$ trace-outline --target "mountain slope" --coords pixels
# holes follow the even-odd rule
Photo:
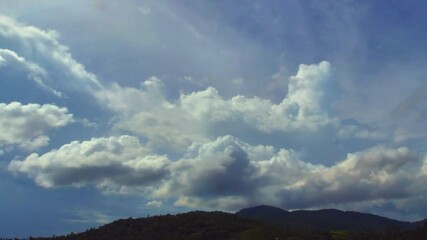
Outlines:
[[[95,229],[91,229],[81,233],[51,238],[37,238],[47,240],[126,240],[130,239],[167,240],[225,240],[229,239],[254,240],[281,239],[291,239],[310,240],[314,239],[329,240],[343,239],[360,240],[372,239],[385,240],[422,240],[427,239],[427,225],[422,222],[409,223],[394,220],[370,214],[354,212],[347,212],[331,209],[311,211],[303,210],[290,212],[282,209],[268,206],[260,206],[256,207],[243,209],[234,214],[221,212],[206,212],[198,211],[173,215],[168,215],[134,219],[121,219]]]
[[[235,213],[236,215],[248,218],[259,220],[263,222],[270,223],[278,223],[285,220],[291,220],[287,218],[291,217],[290,216],[290,212],[287,211],[276,207],[264,205],[260,205],[255,207],[247,208],[241,210]]]
[[[118,220],[97,229],[88,230],[82,233],[53,238],[44,238],[42,239],[83,240],[117,240],[138,239],[161,240],[180,240],[178,239],[199,240],[242,239],[273,239],[275,232],[281,231],[249,219],[243,218],[233,214],[220,212],[209,212],[195,211],[176,215],[154,216],[155,217],[133,219],[131,218]]]
[[[267,223],[272,223],[287,228],[307,228],[323,230],[333,230],[337,229],[344,230],[362,230],[367,231],[382,230],[388,227],[396,227],[402,229],[412,229],[415,225],[411,223],[399,221],[375,215],[350,211],[343,211],[334,209],[314,210],[300,210],[291,212],[278,208],[266,206],[256,206],[258,207],[247,208],[236,212],[236,215],[258,220]]]

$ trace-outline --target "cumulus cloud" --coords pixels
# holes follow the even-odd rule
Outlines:
[[[339,96],[331,65],[324,61],[317,64],[307,65],[300,65],[298,71],[287,80],[287,95],[277,102],[264,98],[239,95],[228,98],[223,97],[219,91],[212,87],[197,91],[187,93],[182,91],[178,98],[167,97],[163,82],[158,77],[152,77],[142,82],[138,88],[122,86],[116,83],[110,85],[96,92],[96,97],[102,106],[114,112],[115,116],[111,121],[115,134],[134,134],[148,141],[147,147],[172,155],[174,160],[182,154],[194,143],[206,143],[224,135],[231,135],[253,144],[269,144],[279,148],[284,146],[305,153],[305,160],[312,162],[321,162],[329,164],[341,159],[347,152],[358,151],[367,147],[362,144],[349,144],[350,141],[384,141],[389,136],[383,129],[360,123],[355,120],[346,122],[336,115],[333,106]]]
[[[115,128],[122,130],[127,130],[133,133],[148,139],[148,143],[147,146],[153,149],[158,149],[176,152],[184,152],[186,148],[194,142],[202,142],[207,140],[197,122],[195,123],[184,115],[178,111],[168,111],[162,114],[157,114],[149,112],[144,112],[136,114],[130,118],[122,120],[116,124]]]
[[[406,148],[393,149],[380,146],[348,155],[346,159],[330,167],[315,165],[302,161],[295,152],[283,149],[277,151],[273,148],[268,146],[252,146],[232,137],[222,137],[213,142],[202,145],[197,148],[195,156],[183,159],[173,165],[171,169],[172,179],[168,182],[153,195],[160,196],[166,195],[179,196],[175,204],[192,207],[207,207],[232,210],[247,206],[258,204],[271,204],[293,209],[327,206],[335,204],[350,204],[362,202],[372,202],[380,200],[392,201],[398,199],[409,198],[418,193],[412,186],[423,180],[413,175],[419,175],[420,160]]]
[[[296,75],[289,78],[288,95],[278,104],[274,104],[269,100],[256,97],[250,98],[240,95],[227,99],[222,98],[219,94],[217,90],[211,87],[199,92],[194,92],[188,95],[182,94],[180,98],[179,104],[186,113],[199,121],[211,123],[226,122],[231,122],[235,124],[244,124],[263,132],[304,130],[315,130],[323,126],[334,123],[334,119],[328,115],[328,109],[329,104],[325,88],[333,81],[329,62],[322,62],[318,64],[308,65],[301,65]]]
[[[324,169],[316,174],[312,174],[300,179],[293,184],[288,186],[278,193],[282,205],[291,208],[303,208],[317,206],[380,200],[390,200],[395,199],[408,198],[418,193],[412,191],[412,184],[415,184],[422,179],[415,177],[419,172],[420,160],[407,148],[390,149],[383,146],[379,146],[357,153],[349,154],[345,160],[331,167]]]
[[[120,194],[139,193],[150,200],[150,206],[166,200],[175,200],[175,205],[196,208],[206,208],[232,210],[255,204],[272,204],[288,208],[303,208],[327,206],[337,204],[372,203],[376,201],[384,201],[391,202],[410,198],[420,193],[417,188],[426,177],[424,165],[417,156],[405,147],[395,149],[382,146],[373,147],[364,151],[348,154],[347,158],[329,167],[318,164],[312,164],[302,161],[294,151],[261,145],[251,145],[231,136],[222,136],[211,142],[193,144],[182,158],[172,161],[165,156],[153,154],[135,137],[127,136],[92,139],[88,141],[71,143],[42,155],[32,154],[23,160],[14,160],[8,166],[9,171],[25,174],[34,179],[39,186],[48,187],[95,185],[104,192]]]
[[[75,141],[65,145],[60,148],[41,155],[34,153],[30,155],[22,161],[14,160],[9,164],[9,170],[18,173],[18,172],[27,174],[36,181],[37,184],[44,187],[54,187],[72,185],[77,187],[89,184],[93,184],[107,192],[111,191],[126,192],[128,187],[152,186],[155,182],[163,179],[167,173],[165,166],[169,165],[169,160],[165,156],[151,155],[140,143],[137,137],[126,136],[103,138],[94,138],[90,140],[81,142]]]
[[[338,119],[329,114],[332,101],[328,95],[334,83],[330,64],[324,61],[318,64],[308,65],[301,65],[296,75],[289,78],[288,94],[281,102],[277,104],[268,99],[238,95],[228,99],[223,98],[215,88],[209,87],[203,90],[186,94],[182,92],[178,99],[174,101],[168,99],[164,93],[162,81],[155,77],[148,79],[142,83],[140,88],[124,87],[114,84],[96,93],[98,100],[105,106],[118,114],[115,125],[116,129],[126,130],[147,138],[155,146],[170,146],[174,148],[184,150],[194,142],[200,142],[215,138],[223,134],[229,134],[226,129],[242,129],[242,132],[253,131],[269,134],[276,132],[294,132],[299,131],[312,132],[328,126],[334,126],[338,125]],[[220,135],[216,132],[221,128]]]
[[[151,77],[140,84],[140,88],[123,87],[116,83],[113,83],[110,87],[95,93],[97,99],[101,102],[108,108],[125,116],[130,116],[143,111],[155,111],[160,107],[169,108],[171,104],[165,99],[165,95],[162,91],[163,83],[156,77]]]
[[[204,137],[203,132],[198,123],[191,119],[178,107],[167,100],[162,88],[163,84],[159,78],[152,77],[142,82],[140,88],[123,87],[115,83],[101,91],[96,93],[96,97],[103,105],[117,113],[115,121],[115,129],[128,131],[148,139],[148,145],[153,148],[161,148],[178,151],[183,151],[195,141],[203,141]]]
[[[0,135],[0,147],[16,145],[23,149],[32,150],[47,145],[49,141],[49,138],[46,134],[49,130],[65,126],[66,125],[73,121],[73,118],[66,108],[61,108],[57,106],[49,104],[42,105],[36,104],[30,104],[24,105],[17,102],[13,102],[9,104],[0,103],[0,126],[1,130]]]

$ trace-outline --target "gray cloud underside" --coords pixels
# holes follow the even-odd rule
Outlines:
[[[249,205],[264,203],[273,204],[288,208],[304,208],[382,200],[387,201],[406,199],[426,194],[421,187],[427,176],[427,163],[406,148],[393,149],[382,146],[374,147],[362,152],[348,154],[347,158],[330,167],[311,164],[300,160],[294,151],[283,149],[277,150],[270,146],[252,146],[231,136],[225,136],[203,144],[193,144],[182,158],[172,161],[165,156],[151,153],[136,137],[120,136],[121,137],[94,138],[88,141],[71,143],[42,155],[33,154],[22,160],[14,160],[8,165],[11,172],[25,174],[34,179],[38,185],[49,188],[67,185],[77,186],[94,185],[106,193],[127,194],[143,194],[149,199],[160,201],[170,199],[174,200],[176,205],[199,208],[212,208],[232,210]]]

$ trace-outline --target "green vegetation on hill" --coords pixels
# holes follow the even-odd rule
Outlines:
[[[122,219],[100,227],[96,229],[90,229],[81,233],[49,238],[37,238],[41,240],[144,240],[225,240],[231,239],[238,240],[336,240],[420,240],[427,240],[427,224],[418,222],[408,229],[406,224],[396,225],[392,223],[403,223],[397,221],[373,215],[352,212],[348,213],[335,210],[327,210],[302,212],[305,218],[308,213],[312,218],[306,226],[302,220],[295,219],[298,225],[289,224],[279,221],[284,215],[288,219],[290,212],[275,208],[265,207],[246,209],[234,214],[219,212],[206,212],[198,211],[174,215],[168,215],[134,219]],[[371,228],[365,229],[358,227],[350,228],[352,221],[357,225],[362,220],[369,224],[379,224],[380,228]],[[337,219],[343,221],[345,215],[347,225],[336,225]],[[251,215],[251,218],[240,216],[245,215]],[[258,220],[253,218],[258,216]]]

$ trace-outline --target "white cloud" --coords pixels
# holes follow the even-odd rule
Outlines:
[[[287,85],[287,94],[277,103],[265,98],[238,95],[226,99],[214,87],[208,87],[204,90],[188,93],[183,90],[179,98],[174,99],[167,95],[165,87],[160,79],[152,77],[143,82],[139,88],[122,86],[117,83],[101,84],[94,75],[86,71],[83,65],[72,58],[68,48],[59,42],[59,33],[52,31],[47,31],[19,23],[9,17],[0,16],[0,39],[4,44],[0,54],[0,74],[9,74],[10,66],[18,66],[22,74],[26,75],[40,86],[58,96],[63,95],[68,108],[79,118],[86,118],[93,122],[93,116],[80,116],[89,113],[95,115],[100,111],[99,104],[117,114],[111,121],[117,134],[131,133],[147,139],[150,147],[168,153],[182,153],[194,142],[206,142],[222,135],[231,134],[246,140],[257,134],[266,137],[272,134],[288,134],[287,137],[293,134],[307,133],[314,134],[325,128],[339,128],[339,120],[332,112],[335,99],[333,72],[329,63],[325,61],[310,65],[300,65],[296,74],[285,80],[283,68],[280,77],[274,77]],[[364,132],[335,129],[339,137],[345,134],[345,138],[378,138],[379,133]],[[35,102],[34,99],[26,99],[28,94],[20,94],[22,89],[18,88],[15,94],[11,95],[12,101],[24,98],[26,102]],[[239,85],[246,85],[248,80],[242,81],[238,80]],[[187,77],[187,81],[193,81],[194,77]],[[15,79],[12,75],[6,79]],[[93,101],[94,96],[99,102]],[[25,89],[33,88],[27,85]],[[41,103],[47,100],[42,98]],[[81,108],[83,103],[86,108]],[[44,139],[38,139],[40,143]]]
[[[208,84],[209,80],[209,79],[205,77],[206,78],[197,79],[194,77],[190,75],[188,75],[183,77],[183,81],[190,84],[201,87],[202,86],[206,86]]]
[[[377,131],[371,129],[367,129],[360,126],[353,125],[349,125],[347,126],[343,126],[339,129],[338,134],[339,137],[345,139],[356,138],[360,139],[364,139],[381,140],[386,138],[387,134]]]
[[[419,194],[422,186],[412,187],[424,181],[420,169],[421,161],[407,148],[400,148],[394,149],[381,146],[376,147],[348,155],[346,159],[330,167],[315,165],[300,160],[294,152],[283,149],[277,151],[267,146],[252,146],[231,137],[224,137],[190,150],[188,157],[174,163],[171,167],[171,180],[153,194],[158,197],[170,196],[179,196],[175,204],[192,207],[207,207],[234,210],[245,206],[259,204],[271,204],[281,206],[285,208],[304,208],[361,203],[374,204],[379,201],[391,203],[398,200],[411,198]]]
[[[59,43],[59,36],[57,32],[43,30],[17,22],[10,18],[2,16],[0,20],[0,40],[5,40],[4,48],[1,53],[5,64],[21,66],[21,71],[30,73],[29,77],[42,87],[49,90],[58,96],[64,94],[66,99],[72,95],[69,106],[76,115],[83,118],[88,116],[80,116],[81,104],[93,104],[90,99],[93,95],[104,108],[111,110],[117,114],[112,121],[115,129],[126,133],[130,132],[147,139],[151,148],[182,153],[194,142],[204,142],[225,134],[231,134],[241,137],[249,132],[256,132],[266,135],[276,133],[314,132],[329,126],[338,127],[338,120],[330,111],[334,101],[333,76],[330,64],[326,61],[310,65],[300,65],[296,74],[287,80],[287,95],[277,104],[268,99],[238,95],[227,99],[221,96],[215,88],[209,87],[204,90],[186,94],[182,92],[179,99],[173,100],[166,95],[162,80],[152,77],[143,82],[139,88],[121,86],[117,83],[106,85],[101,84],[94,75],[85,71],[84,66],[73,59],[67,47]],[[75,91],[81,93],[82,89],[90,92],[89,96],[76,97]],[[239,85],[247,82],[238,80]]]
[[[183,151],[194,142],[201,142],[218,137],[223,134],[229,134],[226,129],[239,129],[243,132],[256,131],[267,134],[275,132],[293,132],[297,131],[312,132],[328,126],[338,126],[338,120],[329,114],[329,106],[331,101],[327,95],[333,82],[330,64],[326,62],[311,65],[301,65],[297,74],[289,79],[289,95],[277,104],[267,99],[256,97],[250,98],[240,95],[227,99],[223,98],[215,88],[211,87],[201,91],[193,92],[188,94],[182,93],[177,101],[171,101],[166,97],[161,80],[155,77],[143,81],[140,88],[123,87],[117,84],[113,84],[96,93],[97,97],[101,104],[117,113],[119,117],[115,118],[115,128],[131,132],[147,138],[153,147],[168,147],[172,149]],[[226,131],[216,134],[216,127]]]
[[[139,11],[142,13],[140,14],[147,15],[151,14],[151,8],[148,6],[143,6],[139,7]]]
[[[316,174],[311,174],[304,177],[299,180],[292,185],[286,187],[279,195],[281,199],[281,204],[290,208],[303,208],[317,206],[324,206],[336,204],[350,203],[380,200],[392,201],[397,199],[408,198],[418,193],[413,191],[411,185],[416,184],[422,179],[415,177],[419,172],[420,161],[408,148],[403,148],[393,149],[379,146],[357,153],[349,154],[345,160],[323,170]]]
[[[54,187],[72,185],[77,187],[89,184],[94,184],[105,192],[116,192],[127,193],[129,187],[139,187],[148,186],[153,187],[156,182],[162,180],[168,172],[165,167],[170,163],[166,156],[152,155],[141,145],[138,138],[129,136],[119,136],[121,137],[98,138],[94,138],[88,141],[79,142],[75,141],[65,145],[60,148],[41,155],[34,153],[30,155],[24,160],[13,160],[9,165],[10,172],[24,173],[34,179],[38,185],[45,187]]]
[[[160,201],[154,201],[156,200],[148,202],[147,201],[146,206],[159,208],[164,204]]]
[[[118,84],[112,84],[110,87],[96,93],[98,100],[110,109],[114,111],[118,114],[115,120],[115,129],[125,130],[144,137],[148,139],[149,146],[153,148],[162,148],[167,150],[182,151],[186,149],[194,141],[203,141],[203,133],[194,120],[189,118],[178,107],[167,101],[162,89],[163,84],[157,77],[152,77],[142,82],[140,89],[119,86]]]
[[[222,98],[216,90],[211,87],[203,91],[198,92],[194,92],[188,95],[182,94],[180,98],[179,105],[186,113],[199,121],[209,123],[227,122],[237,124],[245,124],[262,132],[306,130],[315,130],[323,126],[336,123],[337,120],[328,115],[328,100],[326,87],[332,82],[331,70],[329,62],[320,62],[322,63],[311,65],[301,65],[297,74],[289,79],[289,88],[287,97],[283,99],[281,103],[275,104],[269,100],[256,97],[250,98],[239,95],[227,100]]]
[[[49,144],[50,138],[47,136],[42,135],[44,136],[39,136],[33,139],[27,140],[22,141],[19,145],[20,148],[28,150],[33,150],[41,147],[46,146]]]
[[[277,150],[270,146],[253,146],[231,136],[224,136],[210,142],[192,145],[183,157],[175,161],[170,161],[167,157],[153,154],[134,137],[128,136],[100,138],[82,142],[72,142],[42,155],[32,154],[22,161],[16,159],[10,163],[8,169],[12,172],[25,174],[34,179],[38,185],[45,187],[75,186],[94,185],[105,193],[126,194],[141,194],[150,201],[149,206],[157,206],[161,202],[171,199],[175,201],[175,205],[196,208],[234,210],[250,205],[261,204],[272,204],[287,208],[304,208],[352,204],[374,205],[381,202],[401,204],[402,200],[427,194],[422,188],[427,175],[425,164],[413,153],[405,147],[395,149],[382,146],[373,147],[364,151],[348,154],[347,158],[329,167],[319,164],[315,165],[302,161],[295,152],[284,149]]]
[[[157,77],[152,77],[141,83],[140,88],[123,87],[116,83],[101,91],[96,92],[95,94],[98,100],[110,109],[126,117],[145,111],[150,112],[156,111],[160,108],[170,108],[170,103],[168,103],[162,90],[163,84]]]
[[[136,114],[128,119],[124,119],[117,123],[115,127],[122,130],[128,130],[140,136],[147,138],[148,142],[147,146],[153,149],[159,149],[168,151],[181,152],[185,151],[193,142],[203,142],[207,140],[203,135],[203,131],[198,131],[199,127],[197,122],[195,123],[190,119],[183,116],[181,112],[170,110],[161,114],[157,114],[149,112],[144,112]],[[190,121],[186,121],[187,118]]]
[[[115,220],[113,217],[106,214],[102,212],[96,211],[92,209],[84,209],[80,208],[78,209],[74,209],[68,212],[73,215],[73,218],[65,219],[64,220],[68,222],[81,223],[88,223],[105,224],[109,223]]]
[[[33,81],[42,88],[49,91],[57,97],[61,97],[61,93],[51,88],[44,83],[43,80],[47,75],[46,71],[35,63],[27,62],[24,58],[17,55],[17,53],[7,49],[0,49],[0,66],[1,70],[9,73],[12,72],[17,72],[18,75],[22,70],[22,74],[26,75],[27,78]],[[16,81],[16,78],[7,78],[5,77],[4,81]]]
[[[8,67],[6,72],[10,72],[10,68],[22,68],[23,72],[28,74],[28,78],[34,81],[44,89],[48,89],[53,93],[58,96],[69,91],[92,91],[101,87],[95,75],[87,72],[82,65],[73,59],[67,47],[58,42],[59,35],[56,31],[48,31],[42,30],[35,27],[19,23],[8,17],[0,15],[0,40],[2,43],[2,49],[0,49],[0,74],[4,67]]]
[[[70,114],[66,108],[62,108],[49,104],[42,105],[36,104],[31,104],[23,105],[17,102],[13,102],[9,104],[0,103],[0,115],[2,116],[0,119],[0,147],[11,145],[16,145],[21,148],[31,150],[47,145],[49,141],[49,137],[45,135],[49,130],[65,126],[66,125],[73,121],[72,114]]]
[[[297,73],[295,76],[290,77],[288,88],[288,97],[283,101],[290,105],[297,105],[298,109],[298,117],[304,118],[314,114],[319,114],[324,115],[329,103],[327,100],[335,93],[329,91],[328,86],[332,81],[332,71],[329,62],[323,61],[318,64],[308,65],[301,64]]]
[[[103,86],[97,79],[95,75],[86,71],[84,66],[73,58],[68,47],[59,42],[59,34],[54,31],[41,29],[18,22],[11,18],[0,15],[0,40],[1,44],[0,53],[0,78],[5,87],[0,89],[1,102],[44,103],[48,103],[67,107],[68,111],[72,112],[77,122],[87,126],[105,126],[104,118],[108,113],[103,112],[95,98],[94,93],[101,90]],[[20,141],[21,148],[32,149],[46,145],[50,139],[46,136],[40,135]],[[70,137],[65,131],[65,135],[58,136],[58,139]],[[30,128],[31,124],[23,128]]]

